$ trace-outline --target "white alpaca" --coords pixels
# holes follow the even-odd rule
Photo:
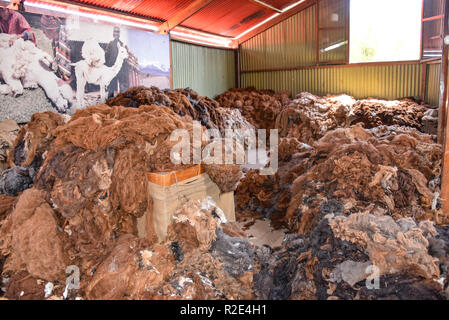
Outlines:
[[[128,58],[128,52],[126,48],[117,43],[118,47],[118,54],[115,63],[111,68],[104,65],[105,59],[104,60],[105,52],[94,40],[89,40],[84,43],[82,50],[82,55],[84,59],[74,64],[77,84],[77,101],[79,107],[84,107],[85,104],[84,99],[84,95],[85,85],[88,83],[95,84],[100,86],[100,96],[101,102],[105,102],[106,98],[106,88],[112,80],[119,72],[123,64],[124,60]]]
[[[74,102],[73,92],[69,85],[58,86],[59,79],[50,68],[54,60],[50,55],[36,47],[32,42],[21,39],[15,40],[11,47],[9,44],[9,40],[12,35],[0,34],[0,76],[6,84],[0,86],[0,94],[11,94],[15,96],[22,94],[24,88],[33,88],[42,87],[48,97],[55,105],[58,111],[64,112],[69,106],[69,104]]]
[[[36,88],[39,86],[44,90],[48,97],[55,105],[58,111],[65,112],[69,107],[69,103],[74,103],[73,91],[67,83],[59,87],[59,80],[60,80],[44,61],[46,59],[41,58],[39,59],[34,59],[29,66],[28,71],[22,79],[22,81],[24,88]]]
[[[9,46],[10,35],[2,35],[0,42],[0,76],[6,84],[0,86],[0,93],[5,94],[12,94],[14,97],[23,93],[23,87],[20,79],[27,73],[28,66],[34,58],[34,54],[27,54],[27,47],[23,39],[19,39],[14,42],[12,46]]]

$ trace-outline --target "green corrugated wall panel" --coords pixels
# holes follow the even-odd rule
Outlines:
[[[316,15],[315,5],[308,8],[272,27],[241,44],[241,70],[267,69],[274,68],[283,68],[314,65],[316,61],[316,49],[315,45],[316,33],[315,27]]]
[[[432,105],[437,106],[438,106],[439,102],[440,82],[440,77],[441,65],[440,63],[438,64],[429,64],[427,67],[427,75],[426,98],[426,102]]]
[[[173,77],[173,88],[184,88],[189,87],[196,91],[201,95],[206,96],[213,97],[235,86],[235,56],[233,50],[227,50],[198,46],[171,40]]]
[[[254,86],[259,89],[290,90],[293,95],[305,91],[320,95],[346,93],[357,98],[374,97],[378,98],[393,99],[404,97],[420,97],[420,90],[421,69],[419,64],[403,64],[399,65],[367,66],[314,68],[288,71],[278,71],[246,73],[242,73],[242,87]]]

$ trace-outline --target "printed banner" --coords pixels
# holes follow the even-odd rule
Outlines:
[[[161,89],[170,88],[170,59],[169,36],[123,26],[85,20],[77,16],[63,17],[21,12],[0,7],[0,120],[12,119],[19,123],[27,122],[34,113],[50,110],[73,115],[76,109],[103,103],[108,98],[131,87],[140,85],[149,86],[156,86]]]

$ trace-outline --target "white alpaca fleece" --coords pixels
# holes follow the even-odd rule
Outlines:
[[[105,53],[103,49],[101,47],[98,42],[92,39],[88,39],[90,40],[85,41],[82,47],[82,56],[83,58],[89,66],[94,67],[99,67],[105,64]]]
[[[77,102],[79,107],[84,107],[84,95],[85,85],[88,83],[95,84],[100,86],[100,99],[103,104],[105,102],[106,94],[106,88],[112,80],[119,72],[123,64],[124,60],[128,58],[128,53],[127,49],[118,43],[118,54],[114,65],[110,67],[104,66],[105,58],[105,51],[93,40],[88,40],[83,44],[82,55],[84,59],[72,64],[75,68],[75,72],[77,84]]]
[[[0,76],[5,82],[7,86],[2,86],[3,88],[2,93],[10,93],[15,96],[23,93],[23,87],[20,79],[26,75],[29,65],[34,57],[34,53],[29,51],[29,46],[26,45],[24,39],[19,39],[14,42],[12,46],[9,46],[9,40],[7,40],[8,46],[5,47],[3,41],[0,50]]]
[[[44,90],[47,96],[55,105],[59,111],[65,111],[73,100],[73,94],[69,94],[67,88],[63,88],[58,85],[59,79],[50,68],[53,62],[53,57],[36,47],[33,42],[20,39],[15,40],[11,47],[9,43],[11,35],[5,34],[0,34],[0,76],[6,84],[0,86],[0,94],[11,94],[15,96],[22,94],[24,88],[37,88],[39,85]]]

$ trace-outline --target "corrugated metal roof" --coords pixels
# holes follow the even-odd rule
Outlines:
[[[243,32],[249,28],[264,20],[274,13],[272,10],[265,8],[253,2],[237,0],[216,0],[182,23],[183,26],[226,36],[236,36]]]
[[[195,0],[76,0],[72,2],[84,3],[104,8],[113,9],[128,13],[135,14],[152,18],[159,20],[167,20],[173,17],[176,13],[185,8]]]
[[[215,0],[182,23],[181,25],[190,28],[224,36],[236,36],[256,25],[270,16],[274,13],[272,10],[249,0]],[[196,0],[75,0],[71,2],[86,4],[101,8],[112,9],[127,13],[135,14],[163,21],[169,20],[182,10],[183,10]],[[298,0],[260,0],[274,7],[282,9]]]

